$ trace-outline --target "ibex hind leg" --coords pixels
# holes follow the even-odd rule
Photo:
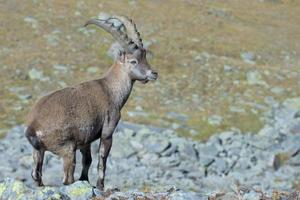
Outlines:
[[[91,146],[89,145],[85,147],[80,150],[80,151],[82,155],[82,170],[81,175],[79,179],[79,180],[84,181],[84,180],[89,181],[88,174],[89,169],[92,162],[91,151]]]
[[[39,186],[43,186],[42,177],[42,168],[44,157],[44,150],[38,150],[34,149],[33,152],[33,157],[35,166],[33,170],[32,171],[31,175],[33,179],[37,184]]]

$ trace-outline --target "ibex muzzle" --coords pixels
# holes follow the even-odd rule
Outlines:
[[[34,148],[33,155],[35,165],[31,175],[39,186],[43,185],[42,178],[42,168],[45,151],[50,151],[62,157],[63,161],[64,176],[63,183],[69,184],[74,182],[75,156],[76,149],[79,149],[82,154],[82,169],[80,180],[88,180],[88,173],[92,160],[90,147],[92,142],[100,138],[98,170],[99,174],[97,185],[99,189],[104,189],[104,182],[106,166],[106,161],[110,151],[112,143],[113,133],[120,119],[120,112],[129,97],[133,85],[135,81],[140,81],[144,83],[157,79],[158,73],[152,70],[147,61],[146,51],[143,47],[142,40],[134,22],[126,17],[105,15],[105,18],[89,20],[85,26],[92,24],[99,26],[107,31],[118,41],[122,48],[113,65],[109,70],[102,78],[82,83],[72,87],[68,87],[51,93],[41,98],[34,106],[28,116],[27,123],[26,137]]]

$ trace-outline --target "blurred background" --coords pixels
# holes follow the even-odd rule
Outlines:
[[[11,126],[25,123],[25,116],[35,101],[44,94],[67,86],[98,78],[109,68],[113,61],[107,52],[114,41],[108,33],[96,27],[83,28],[82,25],[89,19],[96,16],[101,12],[115,13],[121,15],[126,15],[134,19],[141,33],[146,47],[151,51],[150,62],[160,75],[158,81],[146,84],[136,83],[133,91],[122,113],[122,120],[132,122],[170,128],[176,131],[179,135],[205,141],[210,135],[227,130],[238,129],[244,132],[256,133],[264,124],[264,113],[274,105],[288,98],[300,96],[299,62],[300,44],[300,2],[295,0],[254,0],[250,1],[202,0],[194,0],[102,1],[97,0],[83,1],[68,0],[64,1],[54,0],[44,1],[32,0],[28,1],[12,0],[8,1],[2,0],[0,4],[0,85],[0,135],[4,135]]]

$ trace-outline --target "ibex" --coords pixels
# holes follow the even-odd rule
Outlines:
[[[102,28],[111,34],[118,42],[122,47],[115,59],[114,63],[108,71],[102,78],[85,82],[53,92],[39,99],[32,109],[28,116],[27,121],[26,137],[33,147],[33,151],[34,167],[31,174],[38,186],[43,186],[42,177],[42,168],[45,151],[49,151],[63,158],[63,167],[64,173],[63,184],[70,184],[74,182],[74,173],[76,161],[75,156],[76,150],[79,149],[82,155],[82,163],[83,167],[79,180],[84,180],[89,181],[88,172],[92,161],[91,154],[91,143],[100,138],[98,169],[99,175],[97,183],[97,187],[103,191],[105,178],[106,162],[112,145],[113,133],[121,116],[120,112],[127,100],[130,94],[135,81],[140,81],[146,83],[150,80],[157,80],[158,73],[152,70],[146,58],[146,51],[143,47],[143,43],[135,24],[132,20],[126,17],[120,16],[105,15],[104,18],[88,20],[85,26],[92,24]]]

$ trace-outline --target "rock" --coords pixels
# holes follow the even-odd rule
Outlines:
[[[47,187],[43,187],[39,188],[35,191],[33,191],[33,195],[34,199],[40,200],[45,199],[64,199],[68,198],[64,195],[63,195],[60,193],[58,188],[51,187],[45,186]]]
[[[222,8],[213,8],[209,10],[208,13],[210,15],[215,15],[213,16],[218,17],[230,20],[234,18],[233,17],[231,13],[229,13],[231,12],[227,10]]]
[[[168,197],[169,200],[197,200],[195,199],[200,200],[206,200],[207,198],[208,197],[204,195],[191,192],[188,193],[180,191],[179,189],[178,191],[174,192],[171,193]]]
[[[67,73],[69,71],[70,73],[70,67],[60,64],[57,64],[53,65],[53,68],[59,72],[59,73],[63,72],[61,73]]]
[[[294,118],[300,118],[300,110],[298,111],[294,114]]]
[[[128,116],[133,117],[148,117],[149,115],[149,114],[143,111],[129,111],[127,112]]]
[[[198,155],[197,155],[198,153],[194,147],[195,146],[191,143],[177,143],[177,150],[178,150],[180,155],[182,159],[184,159],[188,160],[193,159],[197,160],[198,159]]]
[[[38,22],[35,18],[31,16],[28,16],[24,18],[24,22],[25,22],[31,25],[33,29],[36,29],[38,26]]]
[[[181,127],[181,125],[177,123],[172,123],[171,126],[173,130],[175,130]]]
[[[300,97],[296,98],[291,98],[287,99],[283,102],[283,106],[285,106],[287,108],[292,109],[296,111],[300,110]]]
[[[86,181],[78,181],[70,185],[60,188],[60,192],[64,195],[67,196],[73,200],[90,199],[94,196],[93,187]]]
[[[23,156],[19,161],[21,166],[22,166],[27,169],[30,169],[32,165],[32,156],[30,155],[26,156]]]
[[[20,181],[15,180],[10,178],[5,178],[3,182],[0,183],[0,195],[1,199],[13,200],[18,199],[24,199],[26,194],[25,185]]]
[[[208,145],[202,146],[196,145],[195,147],[197,150],[199,154],[200,163],[201,165],[206,167],[213,163],[215,159],[215,158],[219,152],[215,146],[213,145]]]
[[[297,133],[297,124],[299,124],[299,118],[295,118],[295,114],[300,110],[297,106],[297,97],[282,104],[276,104],[269,114],[267,124],[257,134],[243,133],[236,128],[210,137],[206,142],[201,142],[179,137],[173,130],[124,122],[120,122],[114,136],[114,141],[107,164],[106,188],[118,187],[122,191],[130,189],[143,190],[163,191],[167,186],[175,186],[186,191],[179,191],[190,196],[190,190],[200,193],[209,193],[213,191],[222,191],[227,192],[231,190],[231,186],[237,184],[249,185],[249,187],[257,187],[272,193],[273,188],[284,191],[293,191],[293,183],[298,182],[300,146],[299,148],[300,137]],[[24,126],[17,126],[8,131],[6,138],[0,141],[0,160],[5,160],[0,166],[0,180],[4,181],[4,177],[10,176],[23,181],[25,185],[33,186],[33,181],[30,175],[32,164],[31,152],[32,148],[24,136]],[[61,159],[47,152],[44,161],[44,167],[43,180],[46,185],[56,185],[60,187],[49,187],[42,191],[33,191],[25,189],[28,195],[33,195],[32,200],[37,196],[45,197],[59,195],[64,198],[70,195],[64,186],[60,186],[63,175]],[[112,197],[119,198],[123,197],[134,198],[138,196],[156,199],[162,195],[167,196],[173,192],[157,193],[140,193],[129,191],[127,192],[111,192]],[[94,160],[90,169],[90,183],[95,184],[97,180],[97,168],[98,146],[99,142],[94,142],[92,146],[92,156]],[[90,189],[89,185],[79,187],[87,188],[87,196],[92,195],[110,198],[108,193]],[[81,173],[81,154],[77,152],[77,161],[75,173],[76,181]],[[136,107],[135,111],[143,111],[142,107]],[[24,93],[23,89],[16,92]]]
[[[32,68],[28,73],[30,79],[32,80],[36,80],[45,81],[49,79],[47,78],[43,75],[43,72],[36,69],[37,68]]]
[[[265,86],[269,85],[263,80],[262,74],[261,76],[260,72],[255,70],[256,71],[251,71],[247,72],[246,76],[247,80],[247,83],[250,85],[261,85]]]
[[[255,192],[256,191],[251,191],[249,192],[244,194],[243,197],[244,200],[260,200],[261,198],[260,199],[261,195],[260,194]]]
[[[176,167],[180,165],[181,161],[180,157],[178,155],[174,154],[173,154],[169,157],[163,157],[159,159],[159,165],[164,168],[167,169],[172,167]]]
[[[26,94],[22,95],[18,95],[19,98],[24,101],[28,100],[32,98],[32,95],[30,94]]]
[[[59,45],[60,39],[58,35],[54,32],[53,33],[45,35],[44,37],[46,38],[48,46],[49,45],[55,47]]]
[[[273,87],[272,89],[271,87],[271,92],[277,95],[280,95],[284,93],[285,91],[285,89],[280,87]]]
[[[211,125],[217,125],[215,126],[221,125],[221,124],[223,120],[223,118],[221,116],[217,115],[212,115],[214,116],[210,116],[208,119],[208,123]]]
[[[232,139],[236,133],[232,131],[227,131],[229,132],[224,132],[219,135],[219,137],[222,143],[222,145],[225,145],[231,143]]]
[[[286,163],[289,158],[289,155],[285,153],[278,153],[274,155],[273,163],[273,167],[275,171],[279,169],[280,167]]]
[[[184,114],[180,114],[175,112],[168,112],[166,117],[170,119],[175,119],[181,122],[186,122],[188,120],[188,116]]]
[[[225,64],[223,68],[224,72],[228,72],[226,73],[233,72],[234,71],[234,67],[229,65],[227,65]]]
[[[232,192],[230,192],[226,193],[214,194],[210,196],[211,199],[222,200],[239,200],[239,199],[236,194]]]
[[[88,69],[87,67],[87,72],[92,74],[97,73],[99,73],[99,68],[97,67],[89,67]]]
[[[211,57],[211,55],[210,54],[206,52],[203,52],[201,53],[194,58],[195,61],[201,63],[199,64],[204,64],[208,62],[208,61]]]
[[[251,64],[255,64],[255,54],[252,52],[244,52],[240,54],[241,59],[242,58],[245,63]]]
[[[230,106],[229,109],[230,112],[237,113],[245,113],[245,109],[243,108],[238,107],[234,106]]]
[[[224,174],[228,172],[229,170],[228,164],[227,163],[224,159],[218,158],[216,158],[214,163],[213,164],[209,166],[209,170],[211,169],[217,173],[218,174]]]
[[[161,153],[171,146],[171,143],[168,141],[161,139],[153,137],[149,137],[146,146],[147,151],[151,153]]]

